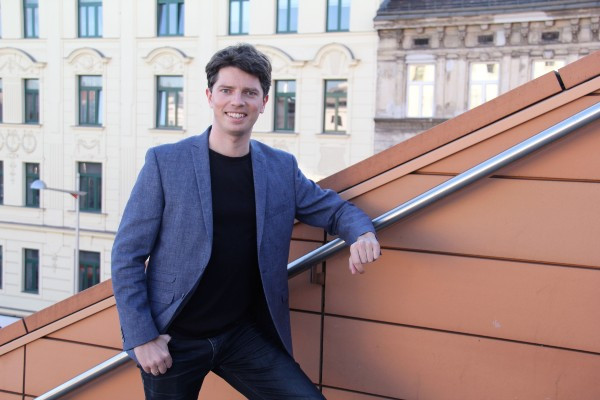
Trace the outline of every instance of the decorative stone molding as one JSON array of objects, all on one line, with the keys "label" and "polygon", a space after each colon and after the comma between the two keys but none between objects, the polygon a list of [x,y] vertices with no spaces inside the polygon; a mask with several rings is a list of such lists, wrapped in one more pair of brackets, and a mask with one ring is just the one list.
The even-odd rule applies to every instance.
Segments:
[{"label": "decorative stone molding", "polygon": [[355,67],[359,62],[359,60],[355,58],[351,50],[345,45],[337,43],[331,43],[320,48],[312,62],[313,65],[323,70],[326,74],[333,75],[342,75],[348,72],[348,68]]},{"label": "decorative stone molding", "polygon": [[291,56],[282,50],[276,47],[263,45],[256,45],[256,48],[267,56],[271,61],[273,72],[280,75],[297,75],[297,69],[305,65],[305,61],[294,60]]},{"label": "decorative stone molding", "polygon": [[0,74],[4,77],[40,77],[42,69],[45,67],[46,63],[36,61],[33,57],[24,51],[16,48],[4,47],[6,48],[0,48]]},{"label": "decorative stone molding", "polygon": [[91,48],[81,48],[73,51],[65,58],[68,64],[72,66],[77,74],[88,74],[103,75],[105,66],[110,60],[110,58],[106,57],[98,50]]},{"label": "decorative stone molding", "polygon": [[143,59],[152,66],[156,75],[183,75],[184,73],[185,65],[189,64],[193,59],[180,50],[169,46],[162,47],[153,50]]},{"label": "decorative stone molding", "polygon": [[34,152],[37,148],[37,139],[33,131],[29,130],[24,131],[20,131],[16,129],[0,130],[0,151],[5,148],[11,154],[18,155],[19,150],[23,150],[25,153],[30,154]]},{"label": "decorative stone molding", "polygon": [[578,35],[580,30],[579,19],[571,19],[571,30],[572,42],[577,42],[578,40]]}]

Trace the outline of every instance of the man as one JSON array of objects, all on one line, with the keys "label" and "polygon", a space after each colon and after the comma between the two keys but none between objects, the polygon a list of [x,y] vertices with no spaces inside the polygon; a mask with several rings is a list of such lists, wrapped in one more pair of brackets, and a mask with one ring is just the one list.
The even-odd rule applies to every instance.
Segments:
[{"label": "man", "polygon": [[325,228],[352,244],[349,266],[352,273],[364,273],[363,265],[378,258],[380,251],[370,219],[361,211],[332,192],[323,190],[302,175],[293,156],[250,139],[252,128],[267,102],[271,78],[271,66],[267,58],[250,45],[243,44],[218,51],[206,66],[208,85],[206,94],[214,115],[213,124],[202,135],[150,149],[126,207],[112,251],[113,286],[123,334],[124,348],[140,366],[146,399],[196,399],[205,376],[211,369],[249,399],[323,399],[322,395],[292,359],[286,266],[294,219]]}]

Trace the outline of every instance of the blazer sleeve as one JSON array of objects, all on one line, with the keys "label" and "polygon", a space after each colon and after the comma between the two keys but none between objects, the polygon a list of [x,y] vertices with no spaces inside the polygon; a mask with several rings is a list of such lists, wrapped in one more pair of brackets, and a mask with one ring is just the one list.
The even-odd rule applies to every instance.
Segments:
[{"label": "blazer sleeve", "polygon": [[159,231],[164,205],[164,198],[159,168],[154,148],[146,153],[145,163],[138,177],[126,206],[112,249],[112,283],[123,336],[123,348],[128,350],[152,340],[157,337],[159,333],[151,315],[147,287],[145,269],[145,263],[153,248]]},{"label": "blazer sleeve", "polygon": [[311,180],[305,177],[298,167],[296,159],[293,157],[294,180],[295,186],[296,218],[302,222],[323,228],[331,235],[338,235],[348,244],[354,243],[359,236],[367,232],[375,232],[371,219],[361,210],[350,202],[344,200],[334,191],[327,189],[323,189]]}]

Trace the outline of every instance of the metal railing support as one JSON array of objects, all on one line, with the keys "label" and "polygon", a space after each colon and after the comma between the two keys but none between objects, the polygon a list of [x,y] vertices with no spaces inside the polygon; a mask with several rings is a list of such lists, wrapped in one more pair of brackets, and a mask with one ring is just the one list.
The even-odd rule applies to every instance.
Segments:
[{"label": "metal railing support", "polygon": [[[490,175],[499,169],[561,138],[579,128],[600,118],[600,103],[597,103],[518,144],[464,172],[433,188],[374,219],[373,224],[378,231],[387,227],[439,200],[480,179]],[[127,362],[129,358],[124,351],[117,355],[40,396],[35,400],[55,400],[101,375]],[[336,239],[328,243],[288,264],[287,268],[289,277],[294,276],[323,261],[344,248],[346,244],[342,239]]]}]

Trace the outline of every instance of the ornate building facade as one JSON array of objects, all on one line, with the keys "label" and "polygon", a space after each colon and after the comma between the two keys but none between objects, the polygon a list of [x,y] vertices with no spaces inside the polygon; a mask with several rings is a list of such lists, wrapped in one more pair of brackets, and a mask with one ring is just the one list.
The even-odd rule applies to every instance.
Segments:
[{"label": "ornate building facade", "polygon": [[[212,0],[0,0],[0,314],[23,316],[36,311],[110,277],[110,255],[113,239],[129,194],[148,148],[203,132],[213,119],[205,97],[206,81],[204,67],[215,50],[240,42],[251,42],[270,57],[274,66],[273,83],[267,108],[255,127],[254,138],[295,154],[304,173],[317,180],[373,154],[377,35],[372,21],[380,4],[379,0]],[[40,178],[51,188],[87,191],[81,199],[79,263],[75,265],[75,200],[67,194],[46,190],[31,190],[31,183]]]},{"label": "ornate building facade", "polygon": [[447,1],[385,0],[378,10],[374,25],[379,35],[376,112],[375,121],[375,153],[481,104],[534,78],[563,66],[599,49],[600,1],[538,1],[509,0],[505,1],[487,0],[476,1],[454,0]]}]

